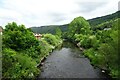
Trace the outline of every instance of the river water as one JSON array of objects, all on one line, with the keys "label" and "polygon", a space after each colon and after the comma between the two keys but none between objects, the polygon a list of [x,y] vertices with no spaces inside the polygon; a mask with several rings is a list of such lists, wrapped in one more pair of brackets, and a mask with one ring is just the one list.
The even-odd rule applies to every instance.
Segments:
[{"label": "river water", "polygon": [[43,66],[41,68],[41,75],[40,73],[39,78],[106,78],[105,74],[101,72],[101,70],[97,68],[94,68],[90,63],[89,59],[85,57],[81,51],[73,44],[69,42],[64,42],[61,48],[58,48],[53,51],[47,58],[43,63]]}]

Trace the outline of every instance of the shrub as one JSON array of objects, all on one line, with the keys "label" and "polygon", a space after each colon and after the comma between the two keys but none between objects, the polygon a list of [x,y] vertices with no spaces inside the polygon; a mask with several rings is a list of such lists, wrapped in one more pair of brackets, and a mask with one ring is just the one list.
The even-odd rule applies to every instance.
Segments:
[{"label": "shrub", "polygon": [[61,39],[57,39],[57,37],[51,34],[45,34],[43,38],[44,38],[44,40],[48,42],[50,45],[56,46],[61,42],[59,40]]},{"label": "shrub", "polygon": [[30,77],[28,78],[33,77],[37,74],[38,74],[39,69],[35,66],[37,65],[36,61],[35,61],[30,57],[28,55],[19,53],[11,49],[5,48],[3,51],[3,59],[2,57],[3,61],[2,59],[3,65],[2,64],[3,72],[3,78],[23,78]]}]

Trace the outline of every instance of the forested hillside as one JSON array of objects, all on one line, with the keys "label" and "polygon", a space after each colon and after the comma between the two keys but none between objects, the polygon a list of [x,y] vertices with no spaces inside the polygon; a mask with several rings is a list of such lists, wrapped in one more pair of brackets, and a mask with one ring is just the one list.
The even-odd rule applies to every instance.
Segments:
[{"label": "forested hillside", "polygon": [[55,34],[55,32],[56,28],[60,28],[62,32],[68,31],[67,30],[67,28],[68,24],[64,24],[66,25],[53,25],[47,26],[35,27],[31,27],[31,30],[35,33],[42,33],[40,34],[45,33],[50,33]]},{"label": "forested hillside", "polygon": [[[104,23],[104,24],[109,24],[109,23],[107,23],[107,21],[114,20],[117,19],[118,17],[120,17],[120,11],[118,11],[112,14],[87,20],[90,23],[92,29],[95,29],[98,28],[97,26],[100,24]],[[31,29],[34,33],[51,33],[54,34],[55,32],[56,27],[59,27],[61,29],[62,32],[65,32],[68,29],[69,24],[65,24],[65,25],[50,25],[50,26],[39,26],[39,27],[31,27]],[[101,28],[99,27],[99,29],[103,29],[103,27]],[[106,23],[105,23],[106,22]]]},{"label": "forested hillside", "polygon": [[117,12],[104,16],[91,19],[88,20],[89,24],[90,22],[91,27],[93,27],[97,25],[110,20],[114,20],[118,18],[120,18],[120,11],[117,11]]}]

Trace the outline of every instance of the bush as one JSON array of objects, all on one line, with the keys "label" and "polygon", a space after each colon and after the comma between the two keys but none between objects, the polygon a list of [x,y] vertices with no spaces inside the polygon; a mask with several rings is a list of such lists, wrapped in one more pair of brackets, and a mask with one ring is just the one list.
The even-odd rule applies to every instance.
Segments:
[{"label": "bush", "polygon": [[86,48],[90,48],[92,47],[95,48],[96,50],[99,45],[99,40],[97,40],[96,36],[92,35],[80,35],[82,34],[78,35],[78,37],[76,34],[76,41],[79,41],[80,42],[80,46]]},{"label": "bush", "polygon": [[61,43],[61,40],[57,37],[51,34],[44,34],[44,37],[43,37],[45,41],[47,41],[50,45],[55,46],[56,46]]},{"label": "bush", "polygon": [[[97,48],[93,46],[93,47],[89,49],[84,51],[84,54],[88,56],[91,60],[91,62],[95,65],[96,65],[101,68],[107,70],[111,71],[110,72],[109,75],[111,75],[113,77],[118,77],[119,71],[120,73],[119,68],[120,70],[119,66],[120,67],[118,64],[119,61],[118,56],[118,45],[119,47],[118,42],[118,37],[119,39],[118,34],[118,21],[120,19],[114,20],[114,22],[110,25],[112,26],[111,29],[106,31],[102,30],[103,31],[97,31],[97,33],[95,34],[97,37],[96,39],[95,37],[91,39],[94,41],[91,43],[96,43],[97,40],[99,40],[98,43],[99,41],[99,45],[96,50],[95,48]],[[85,40],[83,44],[85,44],[85,41],[87,40]],[[96,56],[93,55],[96,54]],[[97,43],[96,45],[98,45]]]},{"label": "bush", "polygon": [[11,49],[5,48],[3,51],[3,59],[2,57],[3,61],[2,59],[3,65],[2,64],[3,74],[3,78],[23,78],[30,77],[28,78],[33,77],[37,74],[38,74],[39,69],[35,66],[37,65],[36,60],[35,62],[32,58],[25,54],[18,53],[15,51]]}]

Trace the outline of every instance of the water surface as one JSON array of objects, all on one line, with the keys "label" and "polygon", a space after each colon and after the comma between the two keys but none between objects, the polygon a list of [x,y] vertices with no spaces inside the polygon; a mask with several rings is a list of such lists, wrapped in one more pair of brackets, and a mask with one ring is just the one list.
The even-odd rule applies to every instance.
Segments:
[{"label": "water surface", "polygon": [[53,51],[44,62],[43,66],[42,67],[42,71],[40,75],[39,74],[39,78],[103,78],[106,76],[99,70],[101,69],[95,69],[90,63],[89,59],[85,57],[79,49],[80,48],[78,48],[73,44],[69,42],[64,42],[62,47]]}]

